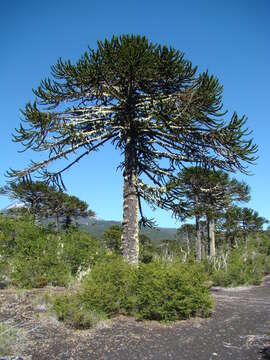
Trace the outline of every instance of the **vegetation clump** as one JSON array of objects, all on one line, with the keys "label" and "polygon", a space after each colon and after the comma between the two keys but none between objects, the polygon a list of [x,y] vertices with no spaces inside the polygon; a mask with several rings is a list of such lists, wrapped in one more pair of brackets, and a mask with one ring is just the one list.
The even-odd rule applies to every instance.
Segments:
[{"label": "vegetation clump", "polygon": [[[262,281],[264,276],[270,273],[269,238],[262,233],[259,241],[255,239],[251,239],[248,253],[246,255],[244,248],[244,244],[238,248],[232,250],[229,254],[227,262],[218,268],[212,265],[212,271],[208,267],[208,271],[214,284],[215,285],[227,287],[233,287],[243,285],[259,285]],[[218,257],[215,262],[218,263]]]},{"label": "vegetation clump", "polygon": [[186,265],[179,262],[165,263],[158,261],[147,264],[140,264],[138,268],[131,266],[118,257],[113,257],[105,262],[97,264],[89,275],[85,278],[79,291],[69,298],[65,296],[57,298],[54,303],[54,307],[59,319],[70,323],[70,318],[75,319],[78,327],[78,318],[82,318],[81,326],[86,327],[85,314],[105,314],[109,317],[119,314],[133,315],[138,319],[149,319],[163,321],[172,321],[189,318],[196,315],[209,316],[213,302],[206,285],[206,275],[202,270],[202,266],[197,264],[191,265]]},{"label": "vegetation clump", "polygon": [[80,270],[84,270],[92,267],[99,257],[102,256],[102,250],[97,240],[93,239],[89,234],[74,229],[60,234],[60,235],[45,227],[34,223],[32,217],[16,218],[10,218],[0,215],[0,280],[2,285],[10,283],[15,286],[29,288],[36,288],[48,285],[59,286],[66,286],[77,273]]},{"label": "vegetation clump", "polygon": [[137,311],[137,317],[141,319],[151,319],[163,321],[172,321],[184,319],[197,315],[206,316],[210,314],[213,303],[206,284],[207,276],[200,264],[186,264],[179,262],[165,262],[157,261],[149,264],[143,264],[138,268],[136,301]]}]

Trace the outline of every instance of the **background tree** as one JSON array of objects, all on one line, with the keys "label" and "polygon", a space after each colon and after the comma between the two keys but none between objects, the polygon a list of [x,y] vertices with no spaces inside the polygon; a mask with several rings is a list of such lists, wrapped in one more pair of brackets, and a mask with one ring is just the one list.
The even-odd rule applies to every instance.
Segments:
[{"label": "background tree", "polygon": [[224,226],[228,233],[232,244],[235,244],[235,239],[236,235],[241,235],[244,241],[245,253],[245,259],[247,258],[248,244],[248,237],[253,234],[259,232],[263,231],[263,225],[269,221],[259,215],[258,212],[252,209],[248,208],[242,208],[235,206],[230,209],[226,216]]},{"label": "background tree", "polygon": [[[33,162],[24,170],[10,170],[9,175],[17,178],[28,177],[38,170],[46,181],[51,181],[59,186],[63,186],[62,174],[74,164],[109,141],[125,155],[122,164],[124,180],[123,199],[123,254],[127,262],[137,264],[139,255],[138,236],[138,209],[141,211],[143,225],[148,223],[143,215],[140,202],[141,196],[147,200],[154,194],[158,196],[165,181],[163,177],[170,176],[176,165],[201,162],[224,169],[246,171],[246,163],[253,163],[256,147],[248,137],[250,133],[244,126],[246,120],[245,116],[239,118],[235,112],[227,123],[222,117],[222,88],[217,79],[206,72],[196,75],[197,68],[192,66],[191,62],[184,59],[183,53],[169,47],[153,44],[144,37],[131,35],[122,35],[103,42],[99,41],[96,50],[90,49],[75,64],[61,59],[52,67],[52,77],[41,81],[40,85],[34,92],[36,99],[32,104],[28,103],[23,113],[25,122],[19,126],[14,140],[23,144],[26,149],[45,152],[48,157],[39,163]],[[67,165],[55,171],[48,169],[49,165],[60,158],[71,159]],[[142,179],[143,173],[154,187],[144,183]]]},{"label": "background tree", "polygon": [[186,246],[187,254],[189,257],[192,246],[193,242],[194,244],[194,239],[196,231],[195,225],[193,224],[183,224],[177,231],[177,241],[183,243],[183,239],[185,239],[184,241]]},{"label": "background tree", "polygon": [[222,171],[210,171],[208,170],[205,175],[205,180],[204,188],[208,188],[208,192],[202,192],[201,201],[205,209],[206,220],[207,222],[208,246],[208,254],[210,258],[215,257],[216,249],[216,239],[215,241],[216,227],[215,222],[217,218],[221,216],[236,202],[248,202],[250,199],[250,190],[248,185],[243,182],[240,182],[235,179],[230,179],[228,174]]},{"label": "background tree", "polygon": [[60,227],[60,219],[64,223],[64,227],[68,228],[73,221],[80,217],[94,216],[95,214],[93,211],[88,209],[88,204],[74,196],[71,196],[59,190],[54,186],[50,186],[45,183],[41,182],[21,181],[23,182],[12,183],[8,186],[2,187],[2,192],[12,198],[18,200],[23,203],[30,213],[34,215],[36,219],[49,218],[55,218],[57,232],[59,233]]},{"label": "background tree", "polygon": [[52,206],[50,201],[54,199],[53,198],[52,194],[58,191],[53,186],[49,187],[46,183],[40,182],[27,182],[22,181],[18,182],[13,182],[8,185],[1,187],[1,193],[9,197],[14,200],[18,200],[19,202],[23,203],[25,207],[30,213],[36,217],[42,217],[47,216],[48,210],[49,212],[48,206],[50,207]]},{"label": "background tree", "polygon": [[77,219],[81,217],[91,217],[95,216],[95,212],[89,209],[88,208],[88,204],[84,201],[80,200],[79,198],[75,196],[71,196],[65,193],[61,193],[60,199],[58,200],[62,201],[61,216],[63,216],[63,224],[65,229],[68,229],[73,222],[74,221],[76,222]]},{"label": "background tree", "polygon": [[201,249],[202,245],[201,236],[202,231],[201,226],[201,218],[205,216],[206,220],[208,239],[208,249],[210,258],[215,256],[215,219],[230,206],[237,201],[249,201],[249,187],[243,182],[239,182],[235,179],[230,180],[229,175],[221,170],[211,170],[200,167],[190,167],[182,170],[174,180],[169,182],[167,186],[167,195],[170,202],[170,206],[176,216],[183,220],[183,219],[195,217],[196,227],[196,258],[201,261]]},{"label": "background tree", "polygon": [[122,254],[121,241],[121,239],[123,231],[122,226],[116,225],[112,225],[111,227],[105,230],[103,235],[103,239],[107,248],[112,251],[119,255]]},{"label": "background tree", "polygon": [[152,241],[148,236],[144,234],[140,234],[139,237],[139,242],[140,246],[139,250],[140,250],[139,254],[139,258],[141,262],[145,263],[149,263],[153,260],[155,251],[156,250],[154,245]]}]

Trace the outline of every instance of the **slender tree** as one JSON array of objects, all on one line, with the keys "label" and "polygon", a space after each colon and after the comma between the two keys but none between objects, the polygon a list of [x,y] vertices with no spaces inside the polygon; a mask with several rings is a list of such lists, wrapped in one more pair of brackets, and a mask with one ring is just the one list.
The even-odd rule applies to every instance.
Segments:
[{"label": "slender tree", "polygon": [[230,179],[228,174],[222,171],[207,171],[205,179],[207,185],[208,191],[202,194],[201,199],[203,205],[205,209],[208,233],[208,253],[210,258],[215,257],[216,249],[216,241],[215,239],[216,227],[215,223],[217,218],[223,215],[225,211],[237,202],[248,202],[250,199],[250,190],[248,185],[243,182],[240,182],[235,179]]},{"label": "slender tree", "polygon": [[[143,224],[147,224],[147,220],[142,213],[140,199],[159,195],[165,182],[165,177],[170,176],[175,167],[185,163],[203,162],[222,169],[246,171],[246,163],[253,163],[256,147],[249,138],[249,131],[243,127],[246,121],[245,116],[239,118],[235,112],[228,122],[222,118],[222,88],[217,79],[206,72],[196,75],[197,68],[192,66],[191,62],[184,59],[183,53],[168,47],[154,44],[142,36],[125,35],[102,42],[98,41],[96,49],[89,49],[75,64],[61,59],[52,67],[52,77],[41,81],[40,85],[34,92],[36,98],[33,103],[28,103],[23,113],[25,122],[20,125],[14,138],[15,142],[20,142],[28,149],[45,152],[47,157],[42,162],[33,162],[23,170],[9,170],[9,176],[18,178],[28,177],[37,170],[45,181],[51,181],[59,186],[63,186],[62,174],[73,165],[109,141],[125,156],[121,164],[124,179],[123,196],[123,254],[128,263],[137,264],[139,253],[138,228],[138,208],[141,214]],[[67,165],[57,170],[50,170],[50,164],[61,158],[70,159]],[[149,180],[145,184],[142,179],[143,174]]]},{"label": "slender tree", "polygon": [[195,226],[192,224],[191,224],[185,223],[187,224],[183,224],[177,231],[177,238],[181,243],[183,242],[182,239],[184,238],[185,243],[187,252],[187,257],[188,255],[189,257],[192,246],[194,236],[195,232]]},{"label": "slender tree", "polygon": [[202,245],[201,236],[201,218],[205,216],[206,220],[208,237],[208,249],[210,257],[214,257],[216,248],[215,243],[215,219],[236,201],[249,201],[249,187],[243,182],[239,182],[235,179],[230,180],[229,175],[221,170],[211,170],[198,167],[190,167],[182,170],[174,180],[169,182],[167,186],[167,202],[170,202],[170,206],[176,216],[183,220],[191,217],[195,217],[196,225],[196,256],[199,261],[201,258],[201,249]]},{"label": "slender tree", "polygon": [[245,259],[247,258],[248,246],[248,239],[249,235],[250,235],[263,230],[263,225],[269,222],[264,218],[259,216],[258,212],[252,209],[248,208],[242,208],[235,206],[227,211],[225,218],[224,227],[228,233],[228,236],[231,240],[232,245],[235,246],[235,237],[238,235],[242,237],[244,242],[245,253]]}]

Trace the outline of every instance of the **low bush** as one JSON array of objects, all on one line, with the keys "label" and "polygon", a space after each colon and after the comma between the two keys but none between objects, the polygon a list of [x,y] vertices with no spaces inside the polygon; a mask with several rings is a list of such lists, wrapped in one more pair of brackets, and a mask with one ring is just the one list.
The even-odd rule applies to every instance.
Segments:
[{"label": "low bush", "polygon": [[206,284],[207,277],[201,265],[197,264],[184,264],[180,262],[165,262],[157,261],[146,265],[142,264],[138,270],[136,289],[137,291],[136,301],[137,311],[137,317],[141,319],[152,319],[164,321],[172,321],[181,319],[185,319],[198,314],[202,316],[208,316],[211,310],[213,303],[208,291]]},{"label": "low bush", "polygon": [[224,267],[212,273],[212,278],[214,285],[222,286],[227,287],[233,287],[243,285],[258,285],[262,282],[265,272],[266,264],[268,264],[268,259],[265,258],[265,256],[257,254],[249,254],[246,261],[242,251],[237,249],[238,250],[234,250],[228,260],[227,267]]},{"label": "low bush", "polygon": [[112,256],[108,256],[107,260],[99,263],[94,267],[90,274],[86,276],[82,284],[82,289],[80,296],[81,301],[90,309],[94,309],[98,311],[104,312],[109,316],[120,313],[131,314],[134,308],[136,300],[135,296],[136,294],[136,279],[137,269],[129,265],[120,257]]},{"label": "low bush", "polygon": [[14,237],[13,254],[10,255],[9,261],[12,271],[10,275],[12,282],[15,286],[29,288],[46,286],[48,284],[61,286],[65,286],[68,282],[70,278],[70,266],[59,256],[61,248],[57,235],[49,233],[49,231],[42,227],[27,221],[14,220],[15,235]]},{"label": "low bush", "polygon": [[66,294],[61,296],[57,296],[53,301],[53,306],[54,310],[58,317],[59,321],[65,321],[66,324],[72,327],[79,329],[84,329],[93,327],[103,320],[108,319],[104,312],[99,311],[95,310],[91,310],[87,307],[80,301],[80,297],[76,295],[67,296]]},{"label": "low bush", "polygon": [[206,285],[206,275],[200,264],[186,265],[179,262],[173,263],[163,263],[159,261],[141,265],[137,268],[129,265],[120,258],[112,256],[105,261],[97,264],[85,278],[80,289],[70,297],[58,297],[54,304],[54,309],[59,319],[77,325],[83,323],[84,327],[91,324],[92,315],[101,314],[110,317],[119,314],[133,315],[138,319],[152,319],[162,321],[171,321],[188,318],[195,315],[208,316],[213,306],[213,302]]},{"label": "low bush", "polygon": [[72,276],[76,276],[79,269],[83,271],[89,268],[92,268],[98,259],[103,258],[105,252],[99,244],[98,240],[94,239],[88,234],[75,229],[71,231],[63,232],[58,235],[52,229],[41,226],[34,223],[33,218],[29,217],[21,218],[22,217],[12,218],[0,215],[0,287],[11,283],[16,286],[29,288],[36,287],[42,287],[47,285],[60,286],[66,286],[70,281]]},{"label": "low bush", "polygon": [[61,242],[62,246],[61,253],[61,257],[65,263],[69,265],[71,270],[72,275],[76,275],[79,269],[81,270],[85,270],[93,267],[96,262],[101,259],[105,256],[105,250],[100,245],[98,240],[92,237],[88,233],[75,229],[61,234]]}]

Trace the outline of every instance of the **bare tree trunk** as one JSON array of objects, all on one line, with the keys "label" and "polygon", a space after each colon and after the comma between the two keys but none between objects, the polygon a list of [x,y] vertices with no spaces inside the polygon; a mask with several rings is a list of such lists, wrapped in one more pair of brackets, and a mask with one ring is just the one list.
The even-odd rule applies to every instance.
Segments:
[{"label": "bare tree trunk", "polygon": [[136,149],[135,142],[134,144],[129,137],[126,144],[125,155],[124,182],[123,195],[123,219],[122,226],[123,224],[122,243],[123,257],[128,263],[136,265],[138,264],[139,254],[139,247],[138,224],[138,205],[137,184],[138,178],[137,174]]},{"label": "bare tree trunk", "polygon": [[214,219],[210,219],[208,220],[209,232],[209,254],[210,258],[214,258],[216,254],[215,243],[215,221]]},{"label": "bare tree trunk", "polygon": [[55,218],[56,222],[56,231],[58,235],[59,233],[59,229],[60,231],[59,226],[59,216],[57,212],[56,216],[56,220]]},{"label": "bare tree trunk", "polygon": [[247,235],[248,234],[244,233],[244,259],[245,263],[247,261],[248,249],[248,240]]},{"label": "bare tree trunk", "polygon": [[201,255],[201,234],[200,223],[200,219],[198,215],[196,215],[196,260],[201,261],[202,256]]},{"label": "bare tree trunk", "polygon": [[207,253],[210,258],[210,229],[209,218],[207,215],[206,219],[207,235]]},{"label": "bare tree trunk", "polygon": [[201,258],[203,259],[207,258],[207,250],[206,252],[207,248],[207,243],[206,245],[205,241],[201,240]]},{"label": "bare tree trunk", "polygon": [[189,232],[187,228],[186,231],[186,240],[187,252],[187,256],[189,256],[190,252],[190,243]]}]

